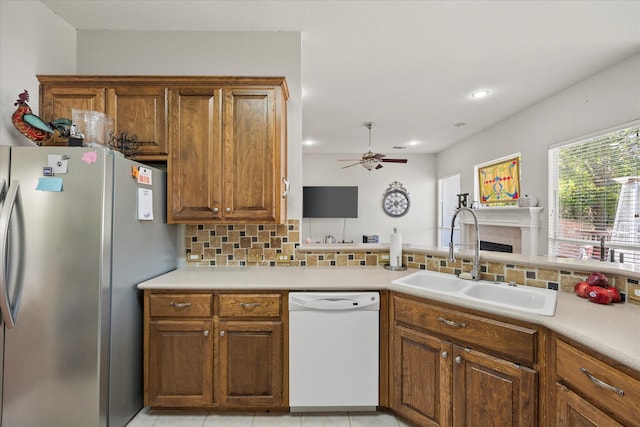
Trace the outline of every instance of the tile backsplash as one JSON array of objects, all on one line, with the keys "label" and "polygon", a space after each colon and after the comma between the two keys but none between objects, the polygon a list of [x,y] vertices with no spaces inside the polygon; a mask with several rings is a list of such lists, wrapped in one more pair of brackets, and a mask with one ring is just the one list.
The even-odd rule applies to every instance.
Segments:
[{"label": "tile backsplash", "polygon": [[[269,266],[273,267],[300,266],[381,266],[388,264],[389,254],[388,249],[364,250],[360,249],[332,250],[300,250],[300,219],[289,219],[286,224],[276,225],[271,224],[257,225],[253,224],[233,225],[187,225],[185,231],[187,259],[191,259],[189,255],[197,255],[198,261],[189,261],[188,266],[220,267]],[[575,283],[585,280],[591,271],[569,270],[559,270],[525,265],[483,261],[481,265],[482,278],[486,280],[510,281],[531,286],[555,289],[572,293]],[[472,259],[459,256],[455,263],[450,263],[445,256],[431,255],[416,252],[404,251],[403,256],[403,264],[410,268],[431,270],[451,274],[471,271]],[[628,284],[637,285],[638,280],[620,276],[610,277],[608,282],[623,292],[627,292]]]}]

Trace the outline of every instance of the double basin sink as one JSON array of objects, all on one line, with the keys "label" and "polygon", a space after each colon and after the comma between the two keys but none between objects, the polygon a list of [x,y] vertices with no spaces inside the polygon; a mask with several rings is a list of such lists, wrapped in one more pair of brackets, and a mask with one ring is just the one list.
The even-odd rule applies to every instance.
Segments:
[{"label": "double basin sink", "polygon": [[548,316],[554,316],[557,298],[557,291],[503,282],[479,281],[463,279],[450,274],[422,270],[393,281],[394,284],[401,285],[427,292],[454,297],[471,302],[477,302],[505,308]]}]

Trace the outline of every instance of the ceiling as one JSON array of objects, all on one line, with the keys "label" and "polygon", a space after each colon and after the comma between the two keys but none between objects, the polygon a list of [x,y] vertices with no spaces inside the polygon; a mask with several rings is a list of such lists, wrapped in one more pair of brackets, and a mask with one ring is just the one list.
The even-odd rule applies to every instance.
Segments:
[{"label": "ceiling", "polygon": [[[557,1],[482,0],[460,1],[348,1],[299,0],[273,1],[107,0],[42,0],[47,7],[78,30],[294,31],[302,33],[302,138],[315,144],[303,148],[304,153],[363,153],[368,146],[368,131],[363,122],[376,122],[372,132],[373,149],[391,156],[412,153],[435,153],[490,126],[564,88],[640,51],[640,0],[622,1]],[[483,99],[471,99],[470,94],[477,89],[489,89],[491,94]]]}]

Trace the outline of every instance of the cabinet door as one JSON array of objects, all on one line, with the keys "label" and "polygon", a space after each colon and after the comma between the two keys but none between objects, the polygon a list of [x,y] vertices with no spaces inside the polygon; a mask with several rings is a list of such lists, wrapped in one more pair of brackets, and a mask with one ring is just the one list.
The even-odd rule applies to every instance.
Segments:
[{"label": "cabinet door", "polygon": [[[105,113],[105,89],[100,87],[44,86],[41,89],[40,109],[38,115],[46,122],[61,118],[73,119],[72,114],[72,109],[90,110]],[[68,145],[68,138],[58,138],[57,133],[54,137],[45,142],[45,145],[64,146]]]},{"label": "cabinet door", "polygon": [[280,161],[279,143],[276,139],[275,89],[224,89],[224,160],[225,164],[224,183],[225,192],[224,201],[225,219],[274,223],[280,214],[275,210],[280,207],[277,200],[280,196],[277,190],[280,179],[278,165]]},{"label": "cabinet door", "polygon": [[392,360],[393,371],[392,410],[421,426],[451,426],[451,344],[434,337],[419,333],[396,325],[394,329]]},{"label": "cabinet door", "polygon": [[230,407],[281,407],[283,403],[283,358],[282,323],[266,321],[220,321],[220,362],[221,406]]},{"label": "cabinet door", "polygon": [[130,135],[136,135],[139,146],[136,155],[136,160],[165,160],[168,152],[166,133],[166,91],[165,87],[143,86],[121,86],[107,89],[106,111],[114,120],[115,130],[118,135],[122,132],[126,132]]},{"label": "cabinet door", "polygon": [[556,383],[556,425],[566,427],[596,427],[601,426],[614,427],[623,426],[581,397],[576,394],[563,385]]},{"label": "cabinet door", "polygon": [[148,401],[144,403],[149,406],[184,407],[211,406],[213,399],[213,322],[205,320],[197,321],[158,320],[149,322],[149,344]]},{"label": "cabinet door", "polygon": [[537,418],[537,371],[479,352],[453,345],[453,382],[454,386],[453,397],[453,426],[484,426],[488,425],[505,426],[533,427],[538,425]]},{"label": "cabinet door", "polygon": [[221,141],[221,89],[213,88],[179,88],[169,90],[170,109],[169,114],[169,128],[170,154],[168,161],[168,174],[170,178],[168,188],[168,223],[198,221],[208,222],[222,219],[222,164]]}]

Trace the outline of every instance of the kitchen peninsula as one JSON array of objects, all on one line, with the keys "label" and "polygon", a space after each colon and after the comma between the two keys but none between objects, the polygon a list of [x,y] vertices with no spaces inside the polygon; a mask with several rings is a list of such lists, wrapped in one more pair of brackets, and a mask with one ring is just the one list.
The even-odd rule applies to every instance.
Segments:
[{"label": "kitchen peninsula", "polygon": [[[445,251],[405,244],[403,262],[410,267],[407,271],[388,271],[380,265],[355,267],[300,266],[228,268],[186,267],[140,284],[139,288],[145,290],[145,305],[151,296],[210,296],[205,304],[214,334],[213,350],[223,338],[214,336],[224,329],[215,325],[218,321],[217,310],[222,310],[220,300],[238,297],[279,300],[280,311],[273,317],[256,317],[262,324],[261,330],[277,331],[274,336],[281,344],[281,359],[271,364],[281,370],[276,379],[281,398],[273,405],[247,400],[253,409],[287,410],[287,330],[286,292],[290,291],[379,290],[381,294],[380,406],[391,410],[419,425],[440,416],[425,409],[416,410],[397,387],[403,380],[397,377],[399,362],[407,369],[417,369],[415,376],[424,370],[413,365],[411,351],[421,351],[427,343],[441,342],[443,356],[448,353],[447,342],[453,342],[453,354],[479,359],[514,361],[504,366],[521,366],[517,372],[527,373],[526,377],[509,377],[508,381],[530,399],[534,408],[522,406],[524,425],[554,425],[565,416],[567,405],[573,405],[574,389],[584,396],[596,398],[601,391],[584,373],[574,378],[569,365],[574,359],[583,363],[594,377],[625,385],[625,397],[609,395],[603,390],[602,398],[627,408],[616,420],[627,421],[640,414],[638,403],[628,403],[640,393],[640,332],[636,326],[640,313],[640,307],[630,303],[606,305],[598,305],[577,297],[571,291],[574,284],[596,269],[603,272],[623,291],[638,284],[640,272],[633,268],[610,263],[587,262],[543,257],[521,257],[514,261],[513,255],[482,253],[481,264],[484,278],[542,287],[557,285],[559,291],[555,316],[543,316],[482,304],[471,303],[413,288],[392,284],[394,280],[423,269],[452,274],[470,269],[470,257],[464,252],[455,265],[447,265]],[[428,326],[429,313],[447,313],[464,320],[470,328],[479,328],[474,344],[454,331],[451,336]],[[303,245],[298,248],[299,254],[323,253],[321,261],[343,252],[363,250],[362,245]],[[528,350],[514,355],[509,349],[501,349],[502,333],[521,335]],[[212,398],[202,406],[221,410],[238,406],[221,404],[216,395],[229,386],[214,383],[227,373],[213,374]],[[441,368],[455,373],[460,359],[455,355],[455,365]],[[145,328],[154,320],[145,316]],[[400,341],[409,346],[403,351]],[[220,369],[214,361],[211,369]],[[427,330],[436,335],[423,335]],[[518,401],[515,395],[507,398]]]}]

